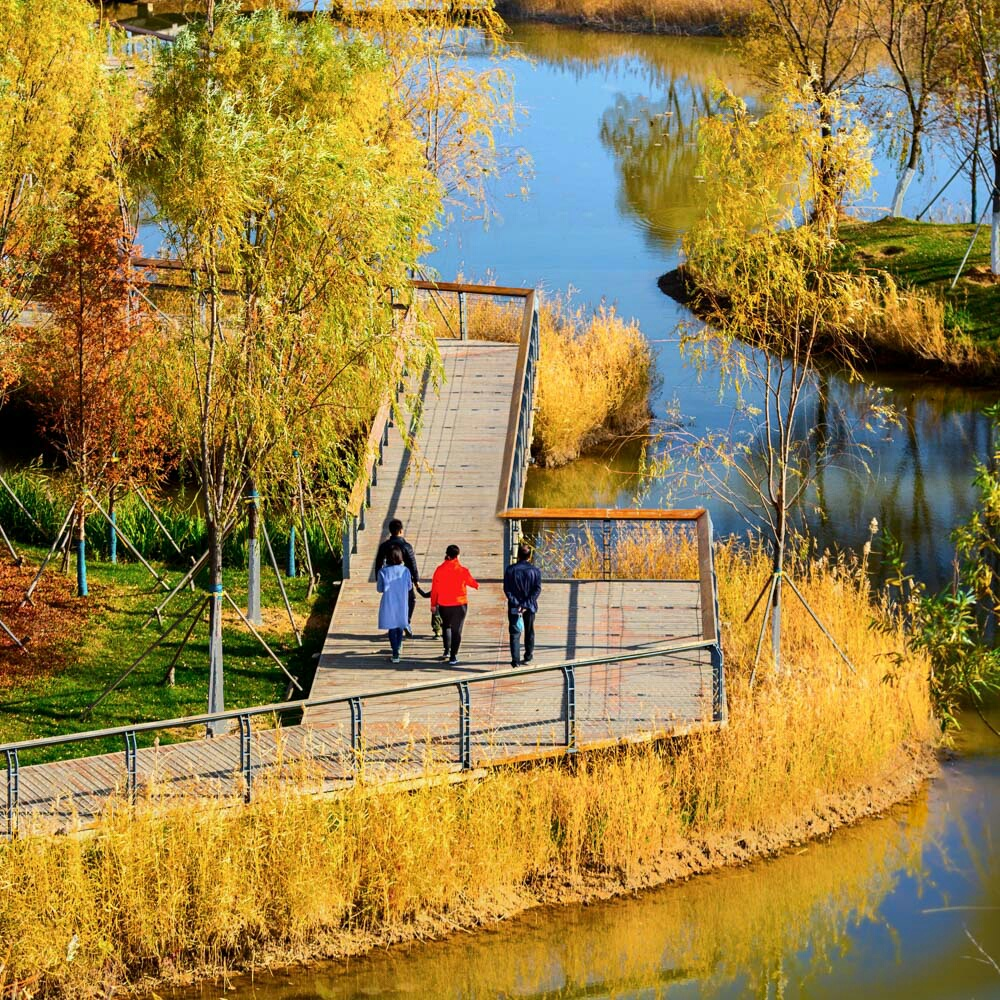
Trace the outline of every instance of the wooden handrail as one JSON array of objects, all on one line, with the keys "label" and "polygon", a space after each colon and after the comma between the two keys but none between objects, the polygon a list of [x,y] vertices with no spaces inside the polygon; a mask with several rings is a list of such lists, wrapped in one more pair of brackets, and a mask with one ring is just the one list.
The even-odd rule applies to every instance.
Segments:
[{"label": "wooden handrail", "polygon": [[440,282],[421,280],[411,280],[410,285],[415,289],[433,291],[439,291],[460,292],[472,294],[491,295],[509,297],[526,298],[534,294],[534,289],[508,286],[485,285],[454,282]]},{"label": "wooden handrail", "polygon": [[355,482],[346,507],[346,515],[357,517],[366,498],[367,487],[371,480],[372,471],[378,456],[379,445],[391,410],[392,401],[390,393],[384,400],[376,414],[369,434],[364,446],[362,468]]},{"label": "wooden handrail", "polygon": [[707,513],[704,508],[662,510],[650,509],[582,508],[513,508],[501,511],[498,516],[503,519],[526,520],[550,519],[555,520],[628,520],[699,521]]}]

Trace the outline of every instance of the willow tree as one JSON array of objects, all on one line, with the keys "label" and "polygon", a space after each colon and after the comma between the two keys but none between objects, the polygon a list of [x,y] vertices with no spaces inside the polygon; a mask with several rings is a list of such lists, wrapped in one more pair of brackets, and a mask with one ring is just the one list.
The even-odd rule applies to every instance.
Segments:
[{"label": "willow tree", "polygon": [[489,216],[491,186],[500,173],[527,163],[523,152],[507,148],[497,139],[514,126],[516,117],[512,80],[503,65],[507,52],[502,39],[508,28],[494,9],[494,0],[466,0],[461,4],[408,4],[393,0],[373,0],[369,3],[343,5],[338,16],[349,35],[367,38],[384,53],[392,99],[388,110],[390,127],[407,129],[419,138],[420,153],[428,170],[439,180],[446,204],[468,218]]},{"label": "willow tree", "polygon": [[812,99],[815,111],[809,123],[818,130],[822,141],[813,152],[825,183],[836,184],[837,166],[827,154],[835,124],[828,112],[838,93],[859,80],[864,73],[865,43],[869,36],[862,0],[754,0],[743,45],[746,64],[769,90],[781,97],[789,71],[805,82],[805,91]]},{"label": "willow tree", "polygon": [[93,7],[84,0],[57,0],[40,4],[27,0],[0,0],[0,155],[0,403],[17,374],[10,331],[29,302],[43,261],[60,240],[63,227],[63,208],[74,177],[94,149],[91,137],[80,126],[94,92],[100,89],[102,69]]},{"label": "willow tree", "polygon": [[439,187],[424,162],[414,130],[390,117],[391,94],[385,56],[369,41],[342,38],[339,28],[323,13],[299,22],[270,9],[242,17],[234,4],[217,5],[209,22],[190,25],[157,58],[144,111],[146,129],[136,165],[172,253],[184,263],[192,281],[173,302],[178,382],[172,397],[178,441],[200,484],[209,544],[211,664],[209,710],[223,709],[221,609],[224,534],[249,492],[266,493],[292,474],[290,451],[298,445],[335,477],[347,461],[346,437],[369,414],[373,399],[396,381],[405,348],[393,333],[388,288],[402,285],[424,246],[423,235],[440,210]]},{"label": "willow tree", "polygon": [[[781,607],[788,541],[795,514],[816,490],[817,471],[834,461],[856,440],[841,420],[833,435],[835,399],[818,362],[831,355],[845,379],[855,375],[856,346],[871,312],[856,280],[835,267],[835,243],[830,234],[840,201],[867,188],[871,172],[868,131],[856,120],[856,108],[832,97],[817,106],[809,84],[797,90],[786,87],[785,96],[758,119],[731,92],[725,96],[719,114],[703,121],[699,134],[700,173],[705,177],[707,209],[685,237],[684,246],[697,294],[696,311],[707,323],[685,333],[685,349],[702,371],[719,373],[734,402],[734,427],[700,437],[679,431],[677,444],[687,450],[697,480],[765,536],[772,553],[772,577],[761,594],[769,593],[774,664],[780,664]],[[858,406],[860,421],[873,426],[888,415],[877,394],[867,394],[866,407]],[[817,126],[820,117],[836,126],[828,139]],[[817,204],[832,214],[817,217]]]},{"label": "willow tree", "polygon": [[957,62],[961,0],[865,0],[865,12],[871,34],[883,51],[892,73],[884,86],[904,104],[906,114],[887,119],[885,113],[894,109],[879,108],[881,125],[895,123],[894,133],[901,134],[899,148],[901,166],[890,209],[890,216],[901,216],[904,198],[920,164],[925,136],[934,126],[944,104],[952,100]]}]

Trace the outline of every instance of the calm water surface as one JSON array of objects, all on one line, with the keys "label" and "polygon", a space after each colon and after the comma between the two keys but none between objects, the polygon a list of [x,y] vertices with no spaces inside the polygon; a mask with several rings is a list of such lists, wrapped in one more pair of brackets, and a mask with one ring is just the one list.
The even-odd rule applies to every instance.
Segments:
[{"label": "calm water surface", "polygon": [[[680,238],[699,211],[700,186],[696,179],[694,133],[698,119],[710,105],[717,80],[753,101],[753,91],[725,42],[712,39],[644,38],[526,24],[515,29],[514,41],[526,58],[513,63],[518,101],[526,114],[514,140],[530,152],[535,167],[527,199],[518,197],[516,180],[495,192],[502,219],[485,229],[480,223],[453,223],[431,261],[442,277],[495,275],[500,284],[539,286],[552,293],[573,289],[577,302],[612,301],[624,315],[636,318],[655,349],[661,384],[654,408],[660,417],[673,399],[695,430],[728,427],[732,413],[711,376],[701,382],[679,353],[677,326],[691,315],[657,289],[656,279],[679,263]],[[912,571],[935,586],[949,577],[952,554],[947,535],[969,513],[974,499],[969,485],[976,457],[986,458],[989,427],[980,410],[998,396],[994,390],[970,390],[917,377],[882,375],[877,379],[902,416],[902,426],[890,434],[868,438],[870,476],[857,469],[828,469],[818,509],[809,515],[809,527],[823,545],[861,546],[873,515],[904,541]],[[528,505],[630,504],[638,485],[628,474],[636,468],[634,452],[528,477]],[[654,483],[642,503],[687,506],[693,501],[709,505],[719,532],[743,531],[744,525],[713,499],[668,492],[666,483]],[[932,154],[908,194],[907,209],[915,215],[955,169],[949,159]],[[875,213],[889,201],[896,180],[893,164],[877,155],[878,177],[862,212]],[[967,193],[957,181],[938,204],[942,213],[955,215]],[[858,393],[833,377],[833,394],[849,419]]]},{"label": "calm water surface", "polygon": [[[719,996],[981,998],[1000,993],[1000,864],[992,837],[1000,816],[1000,743],[970,718],[955,759],[914,803],[786,857],[605,904],[540,911],[482,933],[379,953],[354,962],[296,970],[225,993],[245,1000],[345,1000],[366,997],[638,998]],[[699,207],[691,128],[710,100],[712,81],[718,78],[752,97],[723,44],[706,40],[635,38],[524,26],[514,36],[527,58],[514,63],[518,95],[528,114],[518,140],[533,156],[535,173],[526,201],[497,192],[503,217],[486,231],[474,224],[454,224],[433,261],[441,276],[494,274],[501,283],[575,289],[580,301],[610,300],[639,322],[656,349],[662,383],[657,406],[674,397],[697,427],[724,427],[729,415],[713,384],[701,384],[680,359],[675,334],[685,312],[657,290],[656,278],[678,262],[678,240]],[[928,581],[942,580],[950,560],[947,532],[970,511],[973,460],[990,449],[988,426],[978,411],[996,395],[904,376],[881,379],[902,413],[902,426],[889,439],[872,439],[874,478],[831,469],[823,485],[823,511],[811,524],[825,543],[860,544],[873,514],[905,540],[912,566]],[[630,502],[637,456],[626,448],[612,458],[588,458],[564,470],[534,472],[529,483],[529,504],[576,505]],[[919,206],[952,168],[934,160],[910,197]],[[884,162],[872,202],[885,205],[892,188],[891,168]],[[850,411],[853,389],[835,382],[834,395]],[[645,499],[651,504],[667,498],[661,483]],[[714,510],[723,531],[741,527]],[[204,1000],[221,994],[216,985],[195,994]]]}]

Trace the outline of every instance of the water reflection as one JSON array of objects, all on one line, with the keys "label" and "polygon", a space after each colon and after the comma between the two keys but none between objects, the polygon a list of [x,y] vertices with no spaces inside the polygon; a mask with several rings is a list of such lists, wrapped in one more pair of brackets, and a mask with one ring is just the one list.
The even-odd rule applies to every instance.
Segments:
[{"label": "water reflection", "polygon": [[651,100],[645,95],[629,97],[618,95],[615,105],[604,112],[600,124],[600,138],[603,145],[615,153],[621,177],[619,210],[634,216],[650,235],[669,248],[674,246],[697,217],[701,207],[698,198],[696,134],[698,121],[711,108],[711,89],[705,84],[692,86],[686,79],[671,79],[662,98]]},{"label": "water reflection", "polygon": [[[238,987],[232,995],[243,1000],[332,1000],[378,996],[565,998],[592,997],[810,996],[817,997],[855,995],[924,997],[979,996],[1000,992],[1000,976],[982,961],[967,932],[988,952],[1000,956],[999,911],[988,904],[1000,896],[1000,872],[992,849],[991,828],[1000,817],[1000,807],[982,791],[995,787],[1000,773],[995,745],[949,766],[941,781],[892,816],[843,831],[827,843],[809,845],[774,861],[719,873],[647,893],[630,900],[531,912],[511,924],[437,943],[397,948],[348,963],[333,963]],[[208,987],[196,996],[216,996]]]},{"label": "water reflection", "polygon": [[[718,80],[751,100],[754,94],[733,53],[720,40],[630,36],[518,24],[513,34],[514,43],[532,62],[513,61],[518,98],[529,111],[520,139],[534,158],[536,173],[528,200],[504,205],[505,222],[485,232],[461,224],[453,227],[435,261],[441,273],[495,271],[504,281],[578,290],[580,300],[614,300],[623,314],[637,317],[654,346],[663,393],[653,403],[659,416],[673,398],[692,427],[707,432],[729,428],[733,410],[710,377],[701,382],[679,355],[675,327],[691,315],[656,289],[656,278],[677,264],[680,237],[699,209],[702,188],[696,177],[694,134]],[[976,459],[985,460],[989,425],[979,411],[996,397],[995,390],[972,391],[922,378],[877,376],[901,414],[901,426],[890,435],[869,437],[871,477],[853,463],[827,470],[819,477],[808,525],[823,547],[861,547],[873,516],[902,539],[911,570],[935,588],[950,578],[952,553],[948,535],[971,511],[974,499],[970,484]],[[637,489],[623,452],[609,459],[594,458],[574,469],[534,471],[529,478],[529,502],[539,505],[630,504]],[[711,497],[685,496],[664,482],[655,484],[641,502],[649,505],[706,502],[722,533],[745,531],[744,523]],[[858,390],[830,375],[834,400],[852,424]],[[881,157],[875,200],[884,205],[892,188],[895,165]],[[911,196],[917,201],[938,186],[931,149],[925,175],[915,181]]]}]

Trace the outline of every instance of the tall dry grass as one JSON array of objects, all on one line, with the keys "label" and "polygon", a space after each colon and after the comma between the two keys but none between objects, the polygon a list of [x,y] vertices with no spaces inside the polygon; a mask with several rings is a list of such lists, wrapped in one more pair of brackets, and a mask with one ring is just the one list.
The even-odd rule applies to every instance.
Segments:
[{"label": "tall dry grass", "polygon": [[640,0],[505,0],[498,5],[505,14],[519,17],[572,23],[617,30],[638,30],[682,34],[715,34],[738,31],[750,12],[751,6],[747,0]]},{"label": "tall dry grass", "polygon": [[742,618],[770,568],[765,551],[727,544],[717,552],[730,715],[728,728],[661,744],[579,757],[574,768],[551,762],[531,769],[499,768],[477,781],[424,786],[405,793],[361,787],[334,799],[303,795],[304,784],[262,784],[252,805],[214,803],[160,810],[110,811],[92,837],[26,838],[0,847],[0,995],[12,996],[12,983],[31,981],[21,996],[94,998],[145,976],[158,979],[285,958],[338,953],[399,934],[428,933],[506,912],[536,897],[540,888],[578,875],[634,884],[676,851],[711,849],[726,837],[776,844],[804,833],[809,817],[843,795],[863,798],[903,764],[906,746],[933,738],[925,659],[908,651],[902,629],[870,591],[862,567],[845,558],[794,559],[789,569],[801,589],[858,669],[851,674],[797,603],[789,600],[784,613],[783,674],[764,668],[753,691],[747,685],[757,630]]},{"label": "tall dry grass", "polygon": [[910,359],[915,357],[932,362],[953,373],[990,371],[998,368],[997,353],[977,344],[960,330],[948,329],[946,323],[946,307],[944,299],[933,291],[902,287],[888,274],[866,273],[855,278],[856,297],[864,306],[863,311],[867,318],[862,351],[878,357],[889,356]]},{"label": "tall dry grass", "polygon": [[[572,306],[559,297],[544,298],[539,311],[540,353],[533,449],[538,464],[550,467],[564,465],[587,451],[645,432],[650,420],[649,398],[653,377],[653,354],[636,321],[620,318],[613,306],[602,305],[594,311]],[[514,343],[521,337],[522,300],[505,300],[486,295],[467,295],[467,326],[469,338]],[[422,316],[439,339],[459,336],[459,308],[456,294],[435,293],[422,299]]]}]

